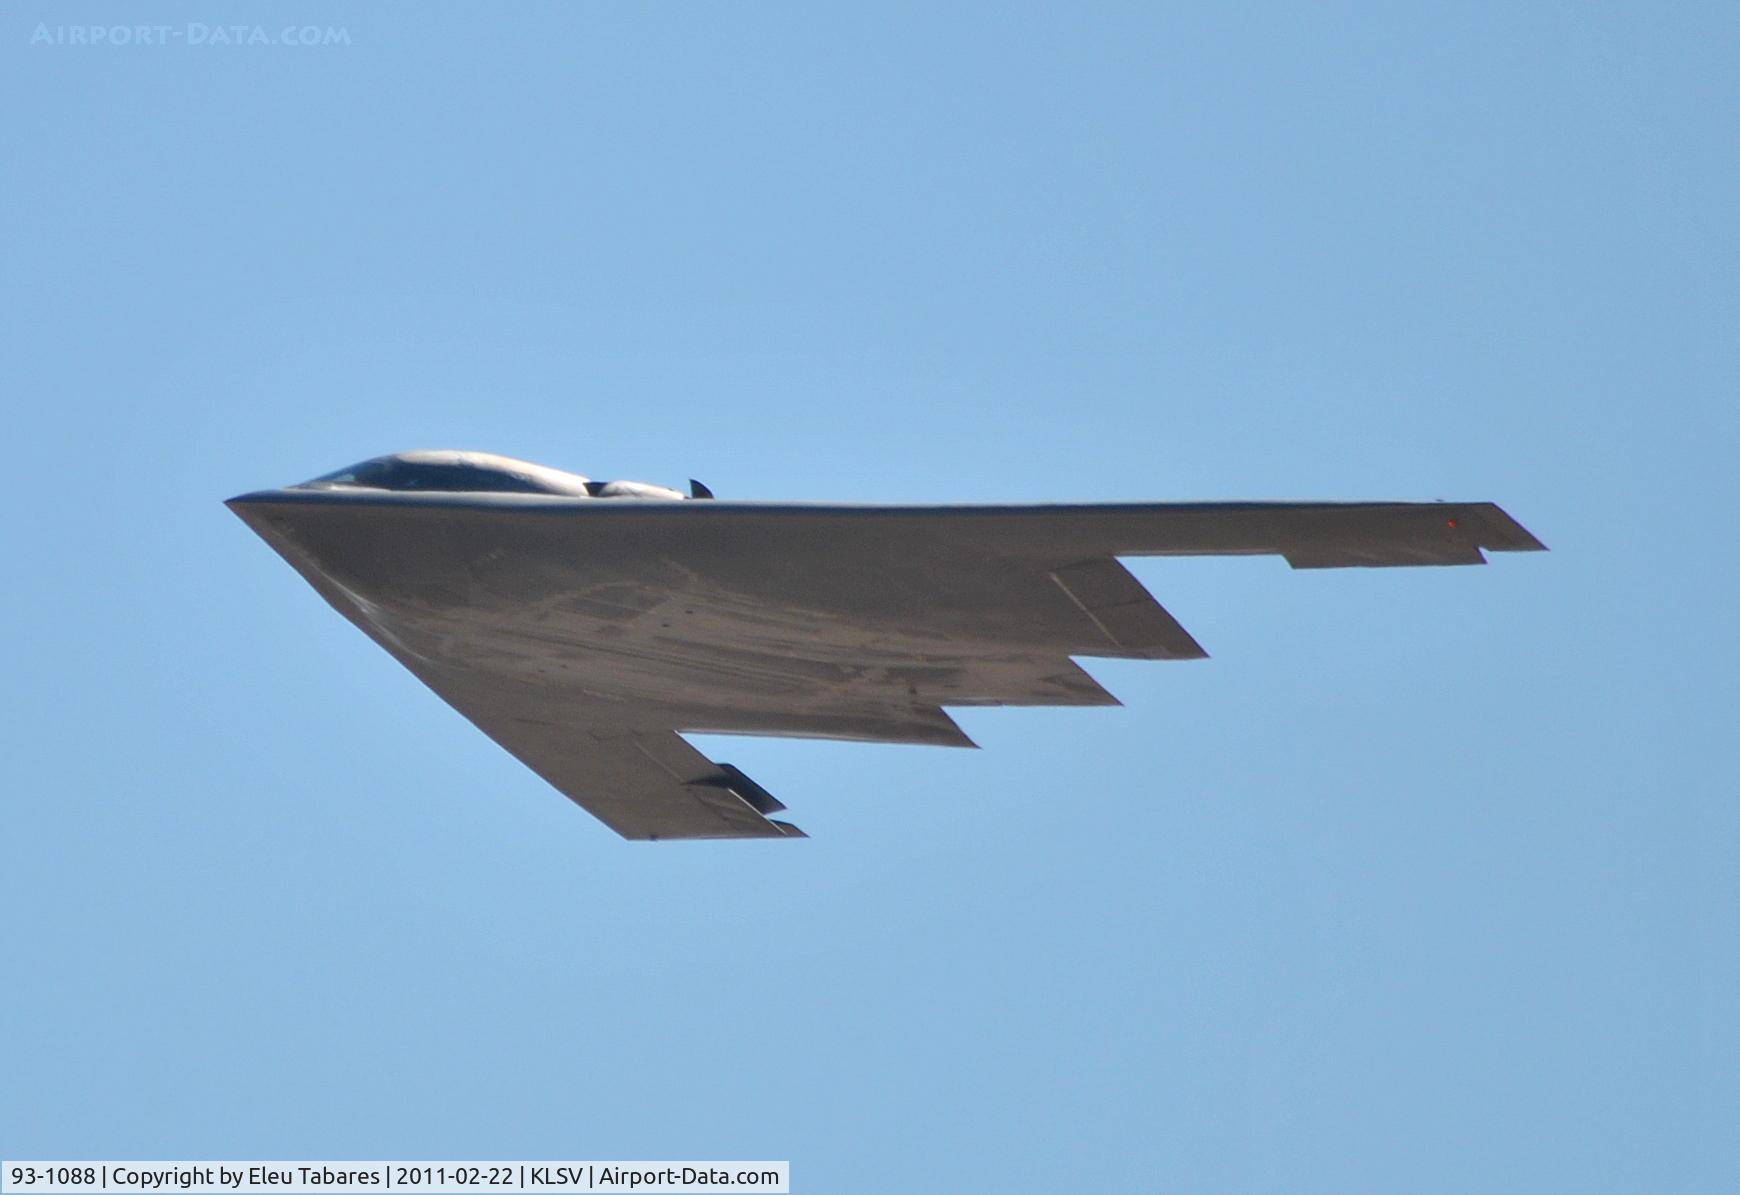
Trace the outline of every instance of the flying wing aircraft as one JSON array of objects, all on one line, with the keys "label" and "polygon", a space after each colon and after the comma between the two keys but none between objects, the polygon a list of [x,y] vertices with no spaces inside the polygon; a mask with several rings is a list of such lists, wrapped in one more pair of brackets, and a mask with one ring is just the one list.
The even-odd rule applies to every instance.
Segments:
[{"label": "flying wing aircraft", "polygon": [[770,817],[785,806],[735,767],[707,759],[678,732],[768,735],[972,747],[944,706],[1117,705],[1072,656],[1183,660],[1207,653],[1116,559],[1120,556],[1281,555],[1295,568],[1484,564],[1484,551],[1542,551],[1542,544],[1494,503],[1205,503],[1007,506],[915,506],[719,501],[697,482],[688,494],[640,482],[605,482],[492,454],[442,451],[386,455],[294,487],[245,494],[227,504],[338,610],[470,721],[570,799],[627,839],[803,837],[793,825]]}]

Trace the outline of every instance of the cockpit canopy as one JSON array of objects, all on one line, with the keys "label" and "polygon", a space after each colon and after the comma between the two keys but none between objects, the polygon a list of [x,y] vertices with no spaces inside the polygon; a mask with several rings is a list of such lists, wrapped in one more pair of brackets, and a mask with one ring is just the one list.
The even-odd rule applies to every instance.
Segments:
[{"label": "cockpit canopy", "polygon": [[388,457],[367,461],[315,479],[310,486],[343,486],[398,491],[563,493],[568,491],[511,471],[482,467],[469,463],[421,463]]},{"label": "cockpit canopy", "polygon": [[297,488],[318,489],[368,489],[401,492],[550,494],[578,497],[680,499],[685,496],[679,491],[639,482],[598,482],[573,473],[493,454],[450,451],[418,451],[378,457],[314,479]]}]

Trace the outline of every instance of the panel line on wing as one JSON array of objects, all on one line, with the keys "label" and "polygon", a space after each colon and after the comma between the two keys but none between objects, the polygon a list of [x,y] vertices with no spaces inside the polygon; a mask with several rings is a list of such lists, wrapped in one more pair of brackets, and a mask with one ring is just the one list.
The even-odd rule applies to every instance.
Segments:
[{"label": "panel line on wing", "polygon": [[1113,558],[1098,558],[1054,570],[1048,575],[1121,653],[1149,659],[1185,659],[1206,658],[1207,653],[1169,612],[1162,607],[1124,566]]}]

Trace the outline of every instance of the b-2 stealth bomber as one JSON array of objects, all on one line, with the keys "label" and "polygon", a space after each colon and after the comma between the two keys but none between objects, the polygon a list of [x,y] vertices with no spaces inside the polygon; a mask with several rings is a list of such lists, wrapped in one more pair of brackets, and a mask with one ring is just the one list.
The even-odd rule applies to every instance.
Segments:
[{"label": "b-2 stealth bomber", "polygon": [[563,794],[627,839],[803,837],[797,828],[773,817],[785,806],[735,767],[709,760],[678,732],[785,736],[972,747],[944,706],[1112,706],[1118,704],[1072,657],[1188,660],[1207,653],[1117,560],[1121,556],[1280,555],[1294,568],[1482,564],[1484,551],[1539,551],[1544,546],[1494,503],[1189,503],[1008,506],[855,505],[717,500],[697,482],[688,493],[638,482],[602,481],[489,453],[439,451],[390,454],[289,488],[243,494],[227,504],[331,604],[459,712]]}]

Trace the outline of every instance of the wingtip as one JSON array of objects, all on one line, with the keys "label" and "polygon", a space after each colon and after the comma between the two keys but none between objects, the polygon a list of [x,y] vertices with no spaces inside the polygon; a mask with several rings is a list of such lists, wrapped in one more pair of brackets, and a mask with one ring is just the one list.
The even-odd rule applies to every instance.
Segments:
[{"label": "wingtip", "polygon": [[1549,551],[1548,547],[1518,520],[1497,503],[1485,503],[1491,515],[1491,542],[1483,541],[1480,546],[1490,551]]}]

